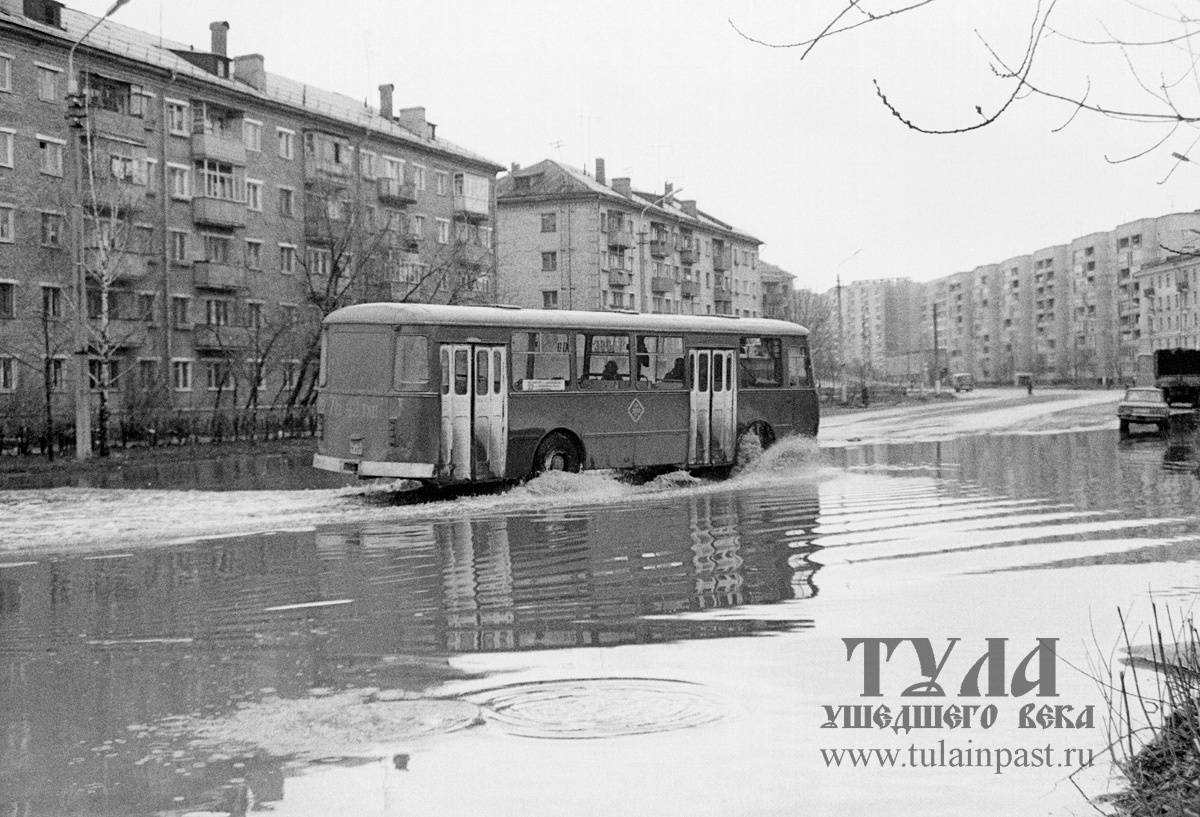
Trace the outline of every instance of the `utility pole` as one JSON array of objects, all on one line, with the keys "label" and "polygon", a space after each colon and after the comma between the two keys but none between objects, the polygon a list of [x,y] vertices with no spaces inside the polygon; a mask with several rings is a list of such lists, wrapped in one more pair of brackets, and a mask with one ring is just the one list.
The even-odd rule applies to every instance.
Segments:
[{"label": "utility pole", "polygon": [[933,319],[934,379],[935,392],[940,394],[941,388],[941,375],[939,351],[938,322],[938,313],[936,299],[932,303]]},{"label": "utility pole", "polygon": [[838,346],[839,356],[840,402],[844,405],[847,401],[847,394],[845,360],[844,329],[844,319],[842,305],[842,291],[839,272],[837,276],[837,300],[839,335],[839,341]]}]

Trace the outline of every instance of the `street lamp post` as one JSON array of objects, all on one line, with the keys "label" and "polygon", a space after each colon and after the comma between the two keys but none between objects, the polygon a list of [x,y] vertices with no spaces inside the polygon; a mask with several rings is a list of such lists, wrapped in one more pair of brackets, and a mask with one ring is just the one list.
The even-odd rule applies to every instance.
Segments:
[{"label": "street lamp post", "polygon": [[75,348],[78,364],[75,388],[75,451],[77,460],[85,460],[91,456],[92,436],[90,406],[86,277],[84,256],[82,206],[84,193],[82,152],[84,148],[84,131],[88,105],[86,95],[80,94],[79,83],[74,68],[75,51],[96,29],[100,24],[130,0],[116,0],[112,7],[72,44],[68,52],[67,67],[67,118],[75,135],[71,148],[70,171],[74,180],[75,188],[71,211],[74,272],[74,283],[76,294],[75,335]]},{"label": "street lamp post", "polygon": [[642,298],[643,312],[647,303],[647,288],[645,272],[646,240],[646,233],[642,226],[642,221],[650,208],[682,191],[683,187],[669,190],[662,195],[656,198],[643,207],[639,215],[638,226],[640,239],[639,244],[639,269],[640,287]]}]

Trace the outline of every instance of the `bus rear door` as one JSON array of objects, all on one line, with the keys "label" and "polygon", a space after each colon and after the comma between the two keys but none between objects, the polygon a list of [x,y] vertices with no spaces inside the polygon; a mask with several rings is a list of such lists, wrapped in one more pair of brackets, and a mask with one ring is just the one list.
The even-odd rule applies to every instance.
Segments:
[{"label": "bus rear door", "polygon": [[736,381],[734,375],[734,367],[737,351],[726,349],[691,349],[689,353],[690,397],[689,442],[688,464],[693,466],[731,464],[734,459],[734,447],[736,436]]},{"label": "bus rear door", "polygon": [[497,479],[503,476],[506,463],[507,425],[506,347],[475,344],[443,344],[440,351],[442,375],[441,436],[439,472],[442,477],[454,481]]}]

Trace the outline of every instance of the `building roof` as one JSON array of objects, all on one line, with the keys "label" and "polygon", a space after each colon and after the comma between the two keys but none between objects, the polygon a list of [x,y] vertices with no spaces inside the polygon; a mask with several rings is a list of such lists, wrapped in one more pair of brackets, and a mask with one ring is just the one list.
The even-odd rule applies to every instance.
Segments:
[{"label": "building roof", "polygon": [[[99,51],[138,62],[221,89],[258,98],[311,114],[332,118],[345,124],[368,129],[386,137],[489,166],[495,171],[503,170],[502,165],[442,138],[429,138],[384,118],[370,105],[341,94],[312,86],[267,71],[264,90],[259,90],[240,80],[218,77],[188,62],[172,51],[196,51],[191,45],[172,41],[119,24],[110,19],[100,22],[77,52],[76,59],[86,66],[87,52]],[[97,17],[64,6],[61,12],[62,28],[47,25],[11,12],[0,5],[0,19],[60,40],[67,48],[97,23]]]},{"label": "building roof", "polygon": [[343,324],[428,325],[521,327],[568,330],[593,329],[626,332],[639,330],[653,332],[739,333],[744,335],[807,336],[808,330],[797,323],[763,318],[746,318],[731,316],[668,314],[646,314],[630,312],[526,309],[506,306],[464,306],[389,302],[355,305],[336,310],[324,319],[326,324]]},{"label": "building roof", "polygon": [[[518,201],[526,197],[540,199],[582,194],[596,195],[632,209],[646,208],[647,213],[654,213],[697,228],[727,233],[747,242],[762,244],[761,240],[699,209],[695,217],[687,213],[679,200],[661,194],[631,189],[629,198],[581,170],[555,160],[546,159],[529,167],[515,169],[498,181],[497,194],[498,205],[505,200]],[[542,177],[527,193],[516,191],[514,179],[524,177],[529,178]]]}]

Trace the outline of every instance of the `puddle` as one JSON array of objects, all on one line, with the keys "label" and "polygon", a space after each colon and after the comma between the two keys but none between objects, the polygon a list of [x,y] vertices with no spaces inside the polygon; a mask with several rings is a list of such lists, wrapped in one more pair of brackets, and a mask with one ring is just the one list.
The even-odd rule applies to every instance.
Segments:
[{"label": "puddle", "polygon": [[486,719],[509,733],[525,737],[557,739],[591,739],[666,732],[700,726],[718,721],[724,716],[722,710],[698,685],[680,681],[640,678],[600,678],[559,680],[515,685],[470,694],[463,697],[482,707]]}]

